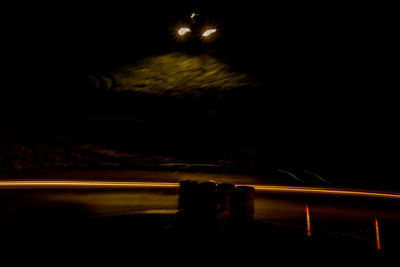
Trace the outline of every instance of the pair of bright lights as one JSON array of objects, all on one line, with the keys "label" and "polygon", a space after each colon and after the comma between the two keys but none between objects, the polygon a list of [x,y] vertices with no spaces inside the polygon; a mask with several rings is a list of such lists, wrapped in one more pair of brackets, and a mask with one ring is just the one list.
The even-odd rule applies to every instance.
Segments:
[{"label": "pair of bright lights", "polygon": [[[178,33],[181,37],[182,36],[192,31],[190,30],[192,29],[185,27],[178,29]],[[216,32],[216,29],[210,29],[203,32],[202,36],[205,37],[206,37]]]}]

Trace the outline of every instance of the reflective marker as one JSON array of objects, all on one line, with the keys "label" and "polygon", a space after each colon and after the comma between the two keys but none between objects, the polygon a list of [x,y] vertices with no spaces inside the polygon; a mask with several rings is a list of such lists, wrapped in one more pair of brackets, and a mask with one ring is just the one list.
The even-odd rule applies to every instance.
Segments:
[{"label": "reflective marker", "polygon": [[311,237],[311,229],[310,220],[309,205],[307,204],[305,208],[306,214],[306,222],[307,236],[310,237]]},{"label": "reflective marker", "polygon": [[374,221],[376,236],[376,248],[377,250],[381,250],[380,238],[379,233],[379,227],[377,217],[376,218],[375,216]]}]

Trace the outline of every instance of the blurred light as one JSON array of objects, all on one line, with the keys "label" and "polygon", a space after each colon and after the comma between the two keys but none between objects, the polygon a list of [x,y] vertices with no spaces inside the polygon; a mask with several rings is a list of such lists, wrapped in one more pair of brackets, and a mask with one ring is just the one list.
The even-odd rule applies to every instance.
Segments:
[{"label": "blurred light", "polygon": [[189,32],[191,32],[190,28],[183,27],[178,30],[178,34],[182,36]]},{"label": "blurred light", "polygon": [[371,191],[362,191],[354,190],[350,188],[347,189],[343,188],[339,188],[313,187],[289,186],[277,186],[255,185],[251,185],[258,191],[265,191],[287,193],[294,193],[311,194],[334,195],[338,195],[356,197],[370,197],[383,198],[396,199],[400,199],[400,194],[398,193],[383,192]]},{"label": "blurred light", "polygon": [[[173,188],[179,188],[179,183],[169,182],[137,182],[129,181],[125,182],[113,181],[97,181],[57,180],[0,180],[0,189],[14,188],[49,187],[55,188],[60,187],[85,187],[90,188],[103,187],[126,188],[149,187],[162,188],[166,187]],[[313,194],[345,196],[358,197],[372,197],[393,199],[400,200],[400,194],[398,193],[367,191],[360,191],[349,189],[340,189],[317,187],[280,186],[262,185],[256,185],[236,184],[236,186],[250,186],[254,187],[256,191],[279,192],[284,193],[290,193]]]},{"label": "blurred light", "polygon": [[197,16],[199,15],[195,13],[192,13],[190,17],[192,20]]},{"label": "blurred light", "polygon": [[40,180],[18,181],[11,180],[9,181],[0,181],[0,189],[15,188],[103,188],[143,188],[178,188],[180,183],[172,183],[150,182],[124,182],[114,181],[110,182],[104,181],[84,181],[62,180]]},{"label": "blurred light", "polygon": [[202,35],[204,37],[206,37],[216,32],[216,29],[208,29],[210,30],[206,30]]}]

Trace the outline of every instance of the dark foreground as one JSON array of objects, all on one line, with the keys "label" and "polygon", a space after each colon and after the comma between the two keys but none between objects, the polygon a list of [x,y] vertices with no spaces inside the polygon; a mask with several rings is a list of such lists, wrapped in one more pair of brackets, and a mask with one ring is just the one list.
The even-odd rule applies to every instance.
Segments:
[{"label": "dark foreground", "polygon": [[[217,222],[200,218],[192,219],[179,215],[177,208],[177,189],[81,190],[68,189],[1,190],[1,214],[0,231],[3,256],[11,257],[14,263],[35,263],[57,265],[68,263],[76,265],[87,264],[93,265],[109,261],[112,266],[133,265],[143,263],[147,265],[171,264],[182,266],[197,264],[251,265],[259,263],[272,266],[278,265],[306,264],[310,266],[367,265],[376,264],[382,266],[392,264],[395,256],[400,247],[398,242],[400,234],[397,228],[399,224],[398,201],[374,199],[348,199],[341,197],[286,195],[257,192],[256,196],[254,220],[247,223],[235,221]],[[379,216],[381,228],[382,250],[376,251],[372,216]],[[311,203],[311,213],[312,237],[306,237],[303,203]]]},{"label": "dark foreground", "polygon": [[4,251],[16,253],[15,261],[42,262],[51,262],[55,264],[70,262],[76,264],[86,263],[95,264],[110,260],[113,266],[120,266],[130,264],[136,264],[143,261],[147,264],[170,264],[182,266],[197,264],[251,265],[259,263],[266,264],[305,264],[313,266],[322,265],[327,266],[334,265],[363,264],[377,263],[379,267],[390,263],[394,255],[393,251],[375,251],[373,246],[362,241],[341,236],[335,236],[327,235],[319,237],[305,238],[303,229],[297,229],[254,222],[246,225],[234,225],[221,229],[203,225],[188,225],[178,227],[175,215],[149,214],[136,215],[99,218],[87,221],[77,228],[57,230],[46,232],[42,229],[36,233],[21,231],[8,235],[3,233],[3,246],[8,247]]}]

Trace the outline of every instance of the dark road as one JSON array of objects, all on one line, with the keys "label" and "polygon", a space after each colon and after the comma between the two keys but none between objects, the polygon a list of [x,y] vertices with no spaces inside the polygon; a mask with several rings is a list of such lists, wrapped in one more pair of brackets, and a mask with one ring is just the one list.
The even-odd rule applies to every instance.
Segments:
[{"label": "dark road", "polygon": [[[179,180],[173,182],[172,180],[151,182],[126,180],[80,180],[76,179],[64,180],[48,180],[1,180],[0,185],[1,200],[0,211],[3,223],[13,223],[16,218],[24,220],[25,231],[32,226],[59,230],[63,227],[75,227],[88,218],[106,218],[118,216],[153,215],[174,216],[177,211]],[[367,247],[374,248],[375,240],[373,220],[376,216],[380,219],[382,246],[386,249],[398,249],[400,245],[400,232],[398,228],[400,224],[400,194],[394,193],[332,188],[287,186],[279,185],[253,185],[256,189],[255,210],[255,222],[292,231],[297,229],[300,233],[305,226],[304,217],[304,209],[307,203],[310,207],[311,227],[314,238],[324,239],[331,236],[355,240],[362,243]],[[224,176],[219,182],[236,180],[242,184],[247,178]],[[206,179],[199,174],[193,174],[191,178]]]}]

